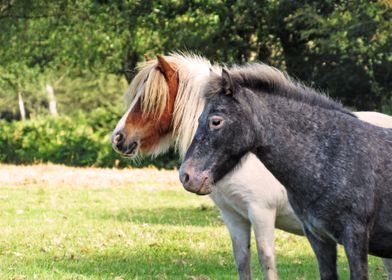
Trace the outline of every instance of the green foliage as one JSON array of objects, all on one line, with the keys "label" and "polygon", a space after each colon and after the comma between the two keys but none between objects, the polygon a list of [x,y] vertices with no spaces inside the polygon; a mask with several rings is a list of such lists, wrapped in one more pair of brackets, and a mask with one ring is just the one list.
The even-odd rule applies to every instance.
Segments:
[{"label": "green foliage", "polygon": [[382,110],[382,105],[391,104],[392,98],[391,84],[392,78],[392,10],[385,1],[343,1],[338,4],[334,1],[306,1],[302,3],[288,0],[280,1],[274,12],[274,28],[282,43],[288,72],[307,82],[325,90],[332,96],[341,100],[344,104],[360,110]]},{"label": "green foliage", "polygon": [[[107,1],[85,0],[73,2],[62,0],[48,2],[38,1],[6,1],[0,5],[0,49],[7,50],[0,53],[0,84],[1,110],[7,110],[17,114],[16,97],[19,91],[26,97],[27,109],[34,115],[42,114],[46,109],[39,110],[38,106],[45,107],[46,100],[42,90],[46,83],[54,84],[55,92],[60,92],[59,102],[62,112],[67,114],[76,109],[86,110],[86,104],[105,98],[114,102],[120,97],[124,87],[121,77],[132,78],[135,66],[146,51],[152,55],[178,50],[189,50],[198,52],[213,60],[229,63],[242,63],[254,60],[260,60],[287,70],[291,74],[311,84],[326,90],[333,96],[342,100],[345,104],[361,110],[381,110],[382,105],[391,104],[392,58],[392,8],[384,1],[307,1],[301,2],[288,0],[272,1],[212,1],[208,0],[186,1]],[[115,79],[108,74],[115,75],[118,83],[103,95],[99,95],[103,84]]]},{"label": "green foliage", "polygon": [[[119,116],[115,115],[117,118],[108,118],[107,112],[101,109],[98,109],[90,115],[85,115],[81,114],[77,117],[72,118],[68,117],[54,118],[48,117],[22,122],[10,122],[0,121],[0,162],[18,164],[29,164],[43,162],[61,163],[66,165],[81,166],[119,167],[132,166],[138,167],[154,165],[160,168],[175,168],[178,164],[178,156],[173,151],[167,155],[159,157],[153,160],[145,159],[141,159],[137,161],[128,160],[117,155],[112,149],[110,142],[111,131],[108,127],[108,124],[113,125]],[[102,116],[106,117],[104,120]]]}]

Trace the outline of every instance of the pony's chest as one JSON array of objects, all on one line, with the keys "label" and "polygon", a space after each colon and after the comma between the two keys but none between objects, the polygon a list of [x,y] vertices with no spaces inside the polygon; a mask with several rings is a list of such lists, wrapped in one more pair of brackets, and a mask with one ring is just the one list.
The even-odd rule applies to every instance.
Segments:
[{"label": "pony's chest", "polygon": [[277,215],[292,215],[291,209],[288,205],[286,190],[273,176],[257,158],[254,154],[249,153],[242,159],[241,163],[232,171],[225,176],[213,186],[213,191],[210,196],[217,205],[223,214],[228,213],[241,216],[245,219],[249,220],[252,213],[252,209],[274,209]]},{"label": "pony's chest", "polygon": [[213,187],[213,191],[210,196],[220,209],[223,212],[231,212],[236,215],[239,215],[245,219],[249,220],[251,215],[253,214],[254,209],[274,209],[278,215],[291,214],[292,212],[286,209],[288,204],[286,193],[284,191],[271,192],[273,193],[264,192],[271,186],[262,184],[264,183],[259,181],[252,183],[248,180],[244,181],[231,180],[233,181],[221,181]]},{"label": "pony's chest", "polygon": [[239,182],[234,180],[235,181],[230,181],[220,182],[213,187],[213,191],[210,196],[220,209],[224,212],[233,212],[241,216],[246,219],[248,218],[248,210],[253,200],[252,197],[251,190],[249,185],[244,185]]}]

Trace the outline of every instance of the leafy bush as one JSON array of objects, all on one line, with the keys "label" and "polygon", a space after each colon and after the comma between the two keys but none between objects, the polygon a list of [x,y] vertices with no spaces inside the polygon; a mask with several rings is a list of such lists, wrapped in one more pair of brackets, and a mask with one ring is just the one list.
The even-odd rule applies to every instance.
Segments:
[{"label": "leafy bush", "polygon": [[72,117],[63,117],[55,118],[49,117],[21,122],[16,121],[12,122],[0,121],[0,162],[16,164],[30,164],[40,162],[49,162],[75,166],[125,167],[130,165],[137,167],[152,165],[162,168],[175,168],[178,164],[177,155],[172,151],[166,155],[154,159],[144,158],[136,162],[132,160],[121,157],[113,151],[110,142],[110,135],[118,116],[115,116],[110,119],[108,112],[104,113],[99,108],[87,117],[82,114]]}]

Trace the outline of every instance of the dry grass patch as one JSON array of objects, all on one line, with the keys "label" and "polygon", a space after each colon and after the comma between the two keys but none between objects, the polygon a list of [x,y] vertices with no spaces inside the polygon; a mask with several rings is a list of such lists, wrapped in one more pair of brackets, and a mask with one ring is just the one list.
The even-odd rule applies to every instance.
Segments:
[{"label": "dry grass patch", "polygon": [[24,186],[29,187],[37,186],[42,187],[65,187],[88,188],[130,187],[150,190],[173,189],[183,189],[179,183],[177,170],[158,170],[152,167],[151,168],[135,169],[133,168],[119,169],[84,167],[73,167],[50,164],[41,164],[39,165],[22,165],[18,166],[12,165],[0,165],[0,187]]}]

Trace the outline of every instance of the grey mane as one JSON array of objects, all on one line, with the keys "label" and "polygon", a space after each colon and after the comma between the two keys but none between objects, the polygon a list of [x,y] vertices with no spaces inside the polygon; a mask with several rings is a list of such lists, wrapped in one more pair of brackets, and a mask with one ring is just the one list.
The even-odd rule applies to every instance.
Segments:
[{"label": "grey mane", "polygon": [[[258,92],[260,91],[264,93],[274,94],[303,103],[330,110],[335,110],[356,117],[353,113],[343,107],[341,103],[333,100],[324,94],[306,86],[299,82],[291,78],[291,77],[275,68],[261,63],[255,63],[244,66],[236,66],[230,69],[230,74],[233,81],[243,87],[245,87]],[[221,78],[216,76],[211,78],[209,86],[206,91],[206,97],[207,99],[216,94],[221,90]]]}]

